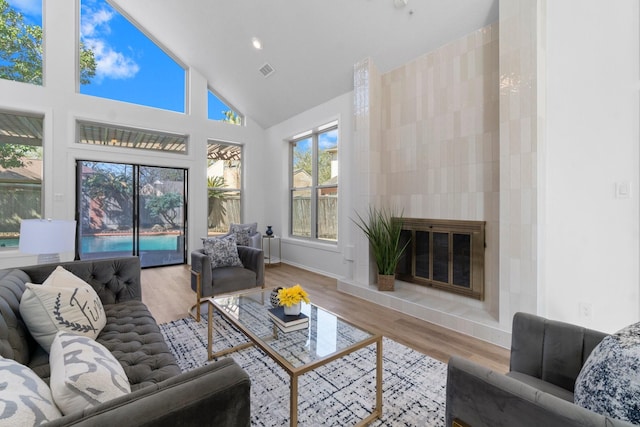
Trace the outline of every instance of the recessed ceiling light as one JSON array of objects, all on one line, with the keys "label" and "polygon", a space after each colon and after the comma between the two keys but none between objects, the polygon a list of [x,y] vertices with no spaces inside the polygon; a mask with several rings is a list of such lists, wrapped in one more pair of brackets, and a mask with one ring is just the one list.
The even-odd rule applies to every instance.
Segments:
[{"label": "recessed ceiling light", "polygon": [[251,39],[253,47],[258,50],[261,50],[262,48],[262,43],[260,39],[256,37],[254,37]]},{"label": "recessed ceiling light", "polygon": [[397,8],[401,8],[405,7],[408,3],[408,0],[394,0],[394,6]]}]

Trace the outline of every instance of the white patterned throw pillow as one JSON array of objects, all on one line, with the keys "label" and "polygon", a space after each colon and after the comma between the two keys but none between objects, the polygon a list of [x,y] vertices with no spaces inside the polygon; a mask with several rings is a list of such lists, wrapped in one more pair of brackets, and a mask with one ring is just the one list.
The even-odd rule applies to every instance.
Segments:
[{"label": "white patterned throw pillow", "polygon": [[83,410],[126,394],[130,393],[130,385],[122,366],[106,348],[91,338],[67,332],[59,331],[56,335],[51,347],[50,356],[51,375],[50,379],[51,391],[56,404],[65,415],[74,412]]},{"label": "white patterned throw pillow", "polygon": [[243,224],[236,224],[232,223],[230,226],[229,233],[235,235],[237,245],[246,246],[250,246],[251,242],[250,236],[257,232],[257,223]]},{"label": "white patterned throw pillow", "polygon": [[20,313],[32,336],[48,352],[56,333],[60,330],[65,330],[95,338],[106,325],[106,316],[101,302],[93,287],[63,268],[59,266],[47,279],[42,285],[27,283],[25,291],[20,302]]},{"label": "white patterned throw pillow", "polygon": [[29,426],[36,426],[55,419],[62,416],[55,404],[50,390],[46,383],[29,368],[13,360],[0,357],[0,427]]},{"label": "white patterned throw pillow", "polygon": [[236,242],[234,235],[230,235],[219,238],[209,238],[204,240],[203,244],[205,253],[210,259],[212,268],[227,267],[244,267],[239,257]]},{"label": "white patterned throw pillow", "polygon": [[574,403],[597,413],[636,424],[640,424],[640,323],[636,323],[625,328],[610,336],[604,338],[591,353],[581,370],[576,380],[574,395]]}]

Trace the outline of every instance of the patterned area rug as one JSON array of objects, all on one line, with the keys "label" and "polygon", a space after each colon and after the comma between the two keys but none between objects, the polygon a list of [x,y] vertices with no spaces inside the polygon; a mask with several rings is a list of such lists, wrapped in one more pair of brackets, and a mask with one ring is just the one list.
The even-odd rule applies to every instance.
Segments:
[{"label": "patterned area rug", "polygon": [[[298,418],[300,426],[346,426],[355,424],[369,414],[375,403],[375,346],[371,345],[301,376],[299,380],[299,401]],[[444,426],[446,374],[447,365],[389,339],[383,338],[383,418],[372,422],[370,426]],[[251,395],[252,426],[279,426],[288,425],[289,415],[289,375],[257,347],[251,347],[229,355],[249,374],[252,382]],[[182,370],[187,371],[208,363],[206,354],[207,338],[206,315],[200,324],[189,318],[159,325]],[[244,336],[216,312],[214,319],[214,352],[245,341]]]}]

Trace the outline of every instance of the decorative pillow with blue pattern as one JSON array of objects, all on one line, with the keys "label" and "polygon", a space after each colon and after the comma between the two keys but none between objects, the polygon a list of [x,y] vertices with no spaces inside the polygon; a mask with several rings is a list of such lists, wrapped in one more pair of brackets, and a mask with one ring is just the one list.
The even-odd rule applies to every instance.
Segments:
[{"label": "decorative pillow with blue pattern", "polygon": [[29,368],[13,360],[0,357],[0,427],[9,426],[36,426],[63,416],[55,405],[50,389],[46,383]]},{"label": "decorative pillow with blue pattern", "polygon": [[118,397],[130,393],[130,384],[122,366],[106,348],[91,338],[67,332],[60,331],[56,335],[51,347],[50,356],[51,373],[50,378],[51,391],[55,402],[64,415],[83,410]]},{"label": "decorative pillow with blue pattern", "polygon": [[576,380],[574,395],[574,403],[580,406],[600,414],[640,425],[640,323],[636,323],[625,328],[610,336],[605,337],[602,341],[593,351],[585,363]]},{"label": "decorative pillow with blue pattern", "polygon": [[227,267],[244,267],[239,257],[237,247],[235,236],[231,234],[227,236],[218,238],[209,238],[204,240],[203,244],[205,253],[210,259],[212,268]]}]

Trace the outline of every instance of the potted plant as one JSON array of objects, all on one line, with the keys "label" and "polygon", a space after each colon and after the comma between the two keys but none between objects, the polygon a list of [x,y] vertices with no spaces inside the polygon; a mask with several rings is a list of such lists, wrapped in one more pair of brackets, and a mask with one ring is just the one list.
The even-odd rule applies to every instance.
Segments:
[{"label": "potted plant", "polygon": [[390,209],[370,207],[367,221],[356,212],[359,221],[353,221],[365,234],[369,241],[376,263],[378,271],[378,286],[380,291],[393,291],[394,289],[396,267],[408,243],[401,245],[400,239],[402,227],[401,219],[402,213],[396,216]]}]

